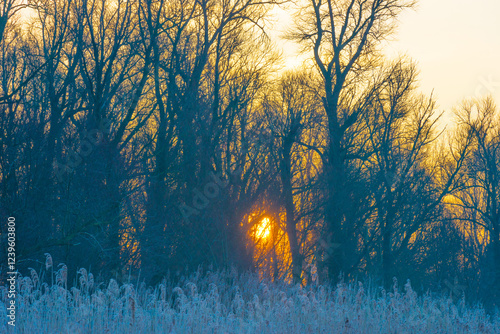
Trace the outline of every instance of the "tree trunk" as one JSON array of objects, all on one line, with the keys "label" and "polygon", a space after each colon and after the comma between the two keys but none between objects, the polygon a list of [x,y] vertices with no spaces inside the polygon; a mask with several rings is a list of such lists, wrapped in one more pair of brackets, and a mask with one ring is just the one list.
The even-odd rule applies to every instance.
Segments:
[{"label": "tree trunk", "polygon": [[392,242],[391,235],[392,233],[390,223],[386,222],[383,235],[382,248],[382,264],[383,274],[384,286],[387,290],[391,287],[392,277],[392,259],[391,246]]},{"label": "tree trunk", "polygon": [[327,251],[327,259],[328,275],[330,280],[336,280],[341,274],[345,272],[345,236],[343,232],[344,210],[347,194],[344,188],[345,175],[344,170],[344,164],[345,156],[343,155],[342,142],[343,135],[339,125],[338,112],[338,108],[340,92],[342,88],[342,81],[338,77],[334,88],[328,80],[325,84],[326,97],[323,102],[326,113],[328,117],[329,136],[328,159],[328,163],[326,167],[328,192],[328,201],[325,210],[325,217],[328,234],[330,238]]},{"label": "tree trunk", "polygon": [[491,241],[493,244],[493,253],[494,251],[493,266],[494,280],[492,286],[492,294],[495,306],[500,306],[499,302],[500,298],[500,224],[494,224],[497,225],[493,227],[491,234]]},{"label": "tree trunk", "polygon": [[292,271],[293,281],[300,284],[302,271],[302,257],[300,253],[300,247],[298,241],[296,224],[294,211],[295,211],[293,195],[291,169],[291,150],[293,143],[292,138],[287,138],[284,143],[283,148],[283,152],[281,172],[283,187],[283,193],[286,215],[286,229],[289,242],[292,259]]},{"label": "tree trunk", "polygon": [[343,229],[343,210],[346,194],[343,188],[343,180],[344,178],[343,165],[337,145],[330,145],[335,147],[330,155],[330,165],[327,171],[329,196],[327,206],[325,209],[325,216],[327,227],[327,231],[329,238],[326,251],[328,258],[327,257],[328,275],[330,280],[336,280],[345,270],[344,248],[345,244]]}]

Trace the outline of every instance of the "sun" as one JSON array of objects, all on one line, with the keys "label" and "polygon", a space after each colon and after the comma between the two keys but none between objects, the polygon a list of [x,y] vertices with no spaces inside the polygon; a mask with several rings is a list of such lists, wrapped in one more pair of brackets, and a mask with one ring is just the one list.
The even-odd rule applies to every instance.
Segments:
[{"label": "sun", "polygon": [[257,238],[266,238],[270,236],[270,231],[271,225],[270,227],[270,222],[269,218],[264,218],[259,224],[256,228],[256,234]]}]

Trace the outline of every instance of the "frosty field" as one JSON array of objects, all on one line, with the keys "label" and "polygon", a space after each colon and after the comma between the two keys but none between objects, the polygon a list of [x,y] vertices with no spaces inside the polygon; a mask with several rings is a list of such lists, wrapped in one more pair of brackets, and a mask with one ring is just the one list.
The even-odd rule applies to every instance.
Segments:
[{"label": "frosty field", "polygon": [[[419,296],[413,291],[409,281],[404,286],[403,291],[399,291],[396,283],[390,292],[361,284],[339,284],[333,288],[322,286],[304,287],[260,280],[253,274],[238,274],[234,271],[198,273],[182,280],[178,287],[165,280],[154,288],[129,283],[120,286],[113,278],[106,284],[95,284],[93,275],[81,268],[78,274],[78,283],[76,287],[65,289],[67,270],[64,266],[54,273],[54,284],[40,283],[39,275],[33,270],[30,277],[19,277],[18,284],[16,326],[15,330],[3,320],[0,325],[0,333],[218,333],[445,333],[500,333],[500,317],[487,315],[483,309],[469,306],[462,300],[453,302],[450,298],[427,295]],[[0,317],[6,319],[7,291],[5,285],[1,290]]]}]

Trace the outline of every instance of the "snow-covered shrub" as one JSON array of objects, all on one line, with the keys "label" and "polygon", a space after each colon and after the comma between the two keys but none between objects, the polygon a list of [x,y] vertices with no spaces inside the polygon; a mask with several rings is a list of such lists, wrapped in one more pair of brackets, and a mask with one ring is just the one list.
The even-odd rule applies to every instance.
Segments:
[{"label": "snow-covered shrub", "polygon": [[[258,275],[248,273],[238,274],[233,270],[207,273],[197,272],[186,278],[177,286],[165,280],[156,287],[148,287],[140,283],[138,287],[130,283],[120,284],[112,279],[106,284],[95,284],[92,274],[83,269],[78,270],[78,285],[70,288],[66,287],[67,267],[63,264],[53,274],[57,278],[53,284],[40,283],[40,275],[31,269],[29,277],[20,277],[17,281],[17,308],[15,332],[5,321],[0,323],[0,333],[177,333],[359,333],[500,333],[500,316],[488,316],[482,308],[468,306],[463,299],[456,304],[448,297],[417,296],[408,280],[404,286],[404,291],[399,290],[396,280],[392,291],[368,287],[361,283],[340,283],[334,288],[320,285],[308,286],[292,285],[259,280]],[[0,316],[6,320],[7,291],[5,286],[0,288]],[[52,258],[47,255],[47,268],[53,270]]]}]

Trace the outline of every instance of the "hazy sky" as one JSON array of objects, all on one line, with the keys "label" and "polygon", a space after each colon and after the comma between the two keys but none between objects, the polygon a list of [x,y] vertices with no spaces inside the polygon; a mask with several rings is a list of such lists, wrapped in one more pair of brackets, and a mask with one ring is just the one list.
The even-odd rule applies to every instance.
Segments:
[{"label": "hazy sky", "polygon": [[[467,97],[473,97],[491,92],[500,108],[500,0],[421,0],[416,10],[407,11],[401,16],[398,31],[387,49],[387,55],[395,56],[399,53],[404,53],[417,61],[420,72],[420,86],[423,93],[430,94],[434,89],[434,94],[437,99],[440,110],[449,110]],[[291,58],[286,62],[291,66],[299,63],[295,56],[296,46],[288,42],[283,45],[285,54]],[[278,30],[284,30],[285,26],[293,22],[281,12],[279,15]]]}]

